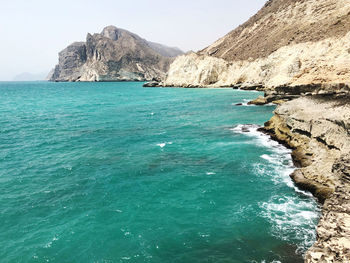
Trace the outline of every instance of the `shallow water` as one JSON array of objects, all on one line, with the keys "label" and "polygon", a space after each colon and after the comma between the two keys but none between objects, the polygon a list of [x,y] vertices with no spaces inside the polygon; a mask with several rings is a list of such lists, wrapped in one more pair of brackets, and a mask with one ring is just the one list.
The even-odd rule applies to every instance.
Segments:
[{"label": "shallow water", "polygon": [[260,93],[223,89],[143,89],[141,83],[54,83],[36,82],[10,83],[2,82],[0,87],[0,257],[2,262],[291,262],[302,262],[302,253],[315,241],[315,227],[318,220],[318,205],[311,196],[295,188],[288,175],[293,171],[289,151],[256,131],[256,126],[241,126],[245,124],[261,125],[272,116],[273,106],[235,106],[235,104],[255,98]]}]

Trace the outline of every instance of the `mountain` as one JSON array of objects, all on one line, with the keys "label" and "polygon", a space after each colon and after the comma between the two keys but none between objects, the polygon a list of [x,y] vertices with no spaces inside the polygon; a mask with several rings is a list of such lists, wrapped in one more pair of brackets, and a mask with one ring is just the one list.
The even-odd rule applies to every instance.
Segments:
[{"label": "mountain", "polygon": [[184,52],[178,48],[176,47],[169,47],[161,44],[148,41],[148,45],[154,50],[158,53],[162,55],[162,56],[169,57],[176,57],[180,55],[184,54]]},{"label": "mountain", "polygon": [[321,41],[328,38],[337,38],[346,35],[350,28],[349,9],[346,5],[350,1],[334,0],[309,1],[303,0],[269,0],[260,11],[245,23],[229,33],[204,50],[198,53],[205,55],[210,55],[230,61],[265,58],[275,51],[285,46],[292,46],[300,43]]},{"label": "mountain", "polygon": [[33,73],[24,72],[17,75],[13,78],[13,81],[36,81],[45,80],[48,72],[36,73],[37,74]]},{"label": "mountain", "polygon": [[87,34],[86,42],[76,42],[70,45],[59,53],[59,63],[52,71],[47,78],[52,81],[112,81],[133,80],[144,81],[165,76],[170,64],[176,56],[183,54],[183,52],[177,48],[173,48],[148,41],[129,31],[112,26],[106,26],[100,34]]},{"label": "mountain", "polygon": [[268,88],[286,85],[293,86],[315,83],[341,83],[348,82],[350,77],[350,0],[269,0],[260,11],[246,22],[217,41],[210,46],[196,53],[179,57],[171,66],[166,80],[164,84],[170,86],[233,86],[237,85],[246,86],[261,86]]}]

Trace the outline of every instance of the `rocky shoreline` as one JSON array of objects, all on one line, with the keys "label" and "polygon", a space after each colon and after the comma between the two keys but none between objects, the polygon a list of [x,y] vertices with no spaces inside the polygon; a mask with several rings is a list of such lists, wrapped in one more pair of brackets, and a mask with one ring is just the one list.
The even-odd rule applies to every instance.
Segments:
[{"label": "rocky shoreline", "polygon": [[198,53],[188,53],[176,58],[160,85],[174,87],[230,87],[234,89],[257,90],[265,92],[265,96],[261,96],[248,104],[262,105],[272,103],[279,105],[274,115],[262,130],[276,140],[293,149],[293,160],[299,168],[291,176],[298,186],[313,193],[323,205],[322,214],[317,230],[317,241],[305,256],[305,262],[350,262],[350,69],[350,0],[269,0],[260,11],[246,22]]},{"label": "rocky shoreline", "polygon": [[[265,97],[261,96],[247,104],[263,105],[270,103],[278,105],[273,116],[259,131],[266,133],[273,139],[293,150],[292,157],[297,169],[290,175],[292,179],[300,189],[310,191],[318,200],[322,206],[322,215],[317,228],[317,241],[308,251],[305,256],[305,263],[332,263],[336,262],[349,263],[350,259],[350,102],[350,85],[342,83],[326,84],[314,84],[294,86],[285,85],[273,88],[263,87],[257,85],[252,88],[244,88],[242,89],[264,91]],[[156,87],[164,87],[164,83],[157,83]],[[239,86],[234,86],[233,89],[242,88]]]},{"label": "rocky shoreline", "polygon": [[[311,192],[318,200],[322,206],[322,215],[317,228],[317,241],[308,251],[305,256],[305,263],[332,263],[336,262],[349,263],[350,259],[350,102],[350,85],[343,83],[320,83],[307,85],[291,86],[285,85],[272,88],[256,85],[252,88],[244,88],[242,89],[264,91],[265,95],[259,97],[247,104],[263,105],[270,103],[278,105],[273,116],[259,131],[266,133],[273,139],[293,150],[292,155],[293,161],[297,168],[290,176],[299,188]],[[164,82],[156,85],[164,87]],[[234,86],[233,89],[242,88],[239,86]]]},{"label": "rocky shoreline", "polygon": [[[301,189],[310,191],[323,205],[321,218],[317,230],[317,241],[309,250],[305,257],[305,262],[350,262],[350,104],[349,106],[350,96],[340,91],[349,88],[340,84],[341,90],[326,95],[320,88],[321,93],[314,90],[312,94],[308,94],[281,104],[275,111],[273,116],[261,130],[270,135],[274,139],[293,149],[292,155],[295,165],[299,168],[290,176]],[[265,97],[273,96],[267,92]]]}]

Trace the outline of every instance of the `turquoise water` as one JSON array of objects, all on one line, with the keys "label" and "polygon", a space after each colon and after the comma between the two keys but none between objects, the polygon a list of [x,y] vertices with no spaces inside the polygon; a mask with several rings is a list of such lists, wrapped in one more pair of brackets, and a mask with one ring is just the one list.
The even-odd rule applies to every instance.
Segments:
[{"label": "turquoise water", "polygon": [[235,104],[255,98],[260,93],[220,89],[143,89],[140,83],[48,83],[43,82],[13,83],[0,82],[0,262],[250,262],[302,262],[302,253],[314,242],[318,211],[317,203],[310,195],[295,188],[288,175],[293,170],[289,151],[256,131],[256,126],[242,126],[242,124],[262,124],[271,117],[275,106],[235,106]]}]

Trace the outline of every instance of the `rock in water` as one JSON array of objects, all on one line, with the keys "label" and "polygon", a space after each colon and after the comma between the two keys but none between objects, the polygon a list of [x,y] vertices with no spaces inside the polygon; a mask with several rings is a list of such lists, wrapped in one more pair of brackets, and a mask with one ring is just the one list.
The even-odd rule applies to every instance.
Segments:
[{"label": "rock in water", "polygon": [[149,82],[145,82],[147,83],[143,84],[143,87],[159,87],[160,85],[160,83],[156,81],[151,81]]},{"label": "rock in water", "polygon": [[51,72],[47,79],[54,81],[124,81],[148,81],[155,78],[164,77],[171,63],[177,55],[183,54],[183,52],[177,48],[170,48],[157,43],[149,42],[135,34],[125,30],[112,26],[108,26],[99,34],[88,34],[86,38],[86,42],[75,42],[59,53],[59,63]]},{"label": "rock in water", "polygon": [[258,98],[252,101],[248,102],[248,105],[263,105],[268,103],[266,98],[262,96],[259,96]]}]

